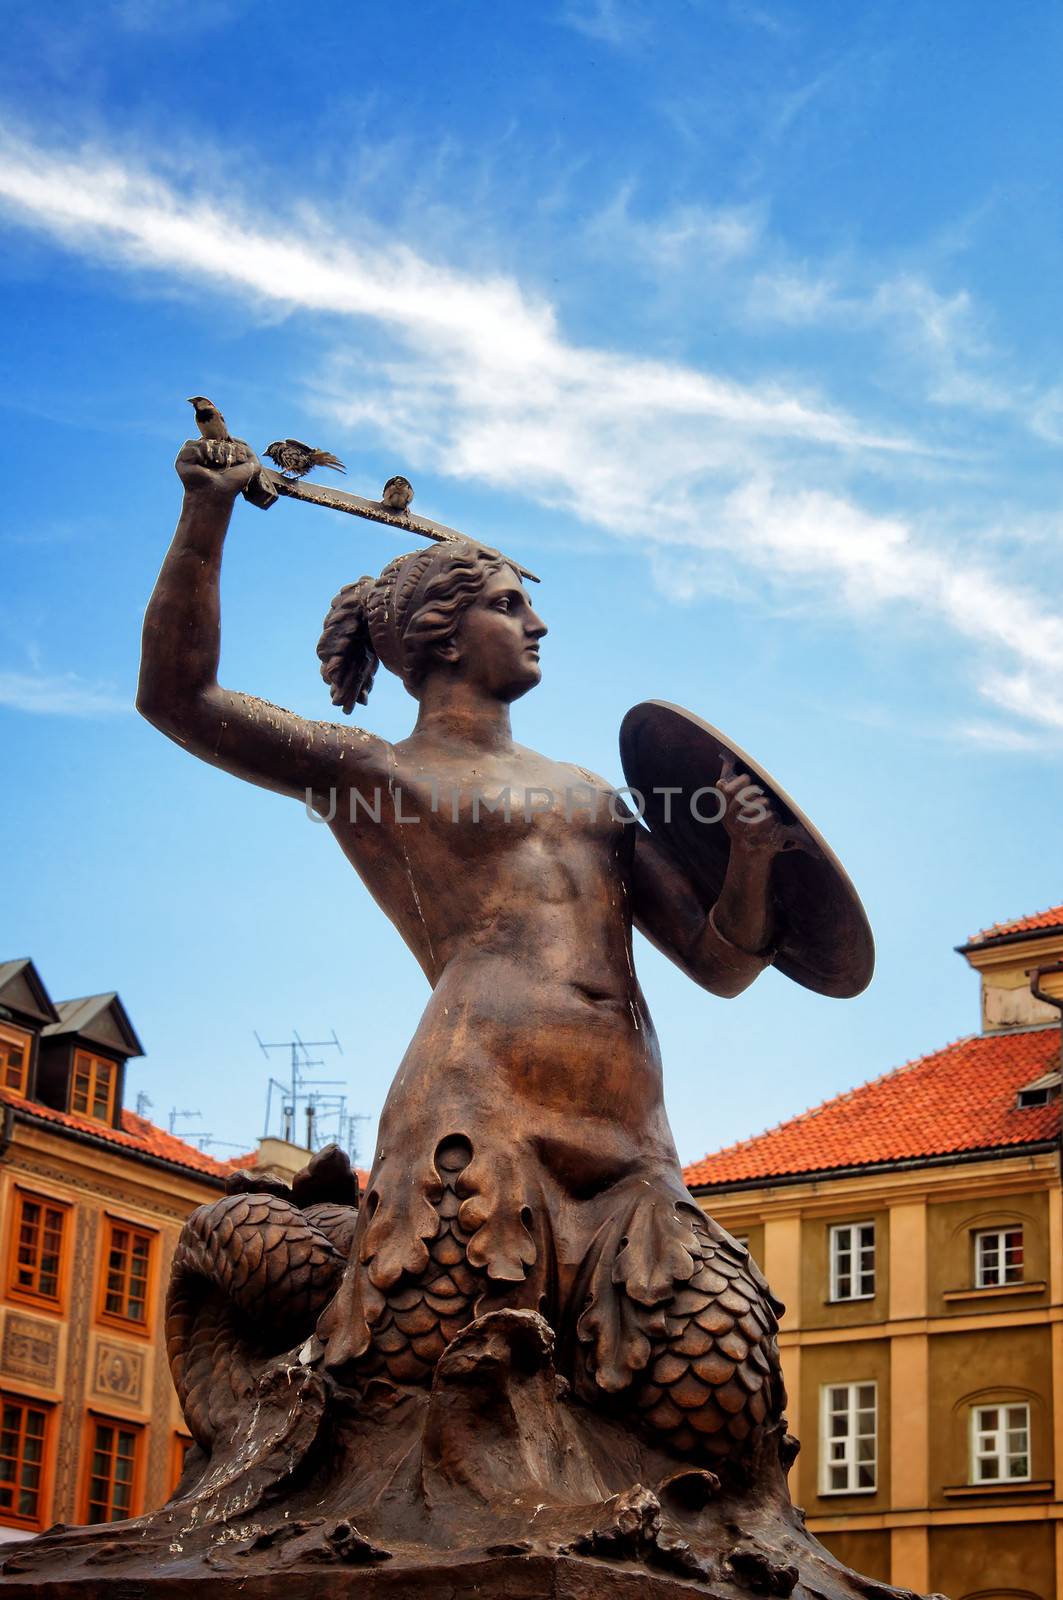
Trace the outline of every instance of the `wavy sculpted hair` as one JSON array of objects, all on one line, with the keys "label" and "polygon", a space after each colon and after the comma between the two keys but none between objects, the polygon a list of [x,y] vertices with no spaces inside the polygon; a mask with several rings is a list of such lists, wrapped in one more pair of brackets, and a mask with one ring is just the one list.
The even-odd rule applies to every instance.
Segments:
[{"label": "wavy sculpted hair", "polygon": [[317,648],[322,678],[330,687],[332,703],[349,715],[356,704],[365,704],[379,663],[397,674],[411,693],[416,692],[433,663],[435,651],[454,635],[463,613],[482,591],[488,578],[508,565],[501,556],[467,540],[427,546],[391,560],[377,579],[365,576],[341,589],[331,603]]}]

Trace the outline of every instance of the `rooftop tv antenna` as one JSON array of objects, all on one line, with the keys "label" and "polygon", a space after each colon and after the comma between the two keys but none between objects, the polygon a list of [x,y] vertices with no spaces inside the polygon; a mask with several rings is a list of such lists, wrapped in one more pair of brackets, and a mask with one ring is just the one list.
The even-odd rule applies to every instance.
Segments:
[{"label": "rooftop tv antenna", "polygon": [[282,1138],[295,1144],[300,1106],[302,1102],[306,1125],[307,1148],[313,1149],[318,1115],[324,1099],[343,1098],[334,1096],[322,1097],[317,1090],[342,1087],[344,1080],[315,1079],[307,1075],[310,1069],[324,1066],[324,1061],[311,1055],[312,1049],[333,1048],[344,1054],[334,1029],[329,1040],[304,1041],[294,1028],[288,1041],[264,1042],[255,1030],[254,1037],[268,1061],[272,1051],[287,1051],[289,1055],[290,1080],[285,1083],[271,1076],[268,1081],[266,1111],[263,1137],[269,1137],[274,1089],[281,1095]]},{"label": "rooftop tv antenna", "polygon": [[180,1110],[175,1107],[170,1110],[168,1121],[168,1130],[170,1134],[174,1134],[178,1120],[202,1119],[202,1112],[198,1110]]}]

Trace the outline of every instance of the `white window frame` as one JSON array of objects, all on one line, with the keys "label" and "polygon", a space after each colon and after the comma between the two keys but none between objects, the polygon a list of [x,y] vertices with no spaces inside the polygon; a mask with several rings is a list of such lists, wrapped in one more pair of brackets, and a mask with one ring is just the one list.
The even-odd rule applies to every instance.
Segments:
[{"label": "white window frame", "polygon": [[[1032,1481],[1030,1410],[1029,1403],[1001,1401],[970,1406],[969,1427],[969,1483],[990,1489],[997,1486]],[[1025,1459],[1025,1473],[1010,1472],[1011,1462]],[[995,1462],[998,1468],[996,1475],[985,1475],[985,1464]],[[985,1417],[992,1413],[996,1413],[996,1424],[991,1427],[985,1425]],[[1019,1436],[1025,1442],[1016,1446],[1013,1441]]]},{"label": "white window frame", "polygon": [[[877,1248],[875,1221],[866,1221],[831,1225],[829,1231],[829,1298],[832,1303],[875,1298],[877,1273]],[[870,1231],[870,1244],[860,1238],[865,1229]],[[849,1292],[844,1292],[844,1282],[848,1278]],[[863,1286],[869,1276],[870,1288]],[[843,1268],[843,1261],[847,1257],[848,1265]]]},{"label": "white window frame", "polygon": [[[987,1230],[977,1230],[974,1235],[975,1286],[979,1288],[1004,1287],[1023,1283],[1025,1271],[1025,1237],[1022,1224]],[[1013,1257],[1009,1262],[1006,1241],[1009,1235],[1019,1235],[1018,1275],[1007,1275],[1017,1265]],[[983,1244],[995,1241],[994,1255],[996,1259],[992,1265],[987,1265],[983,1258]]]},{"label": "white window frame", "polygon": [[[878,1438],[878,1400],[877,1383],[873,1380],[861,1380],[851,1383],[821,1385],[820,1393],[820,1444],[819,1495],[826,1496],[873,1494],[877,1492]],[[834,1416],[845,1414],[846,1426],[844,1433],[834,1434],[832,1430]],[[860,1419],[870,1411],[872,1421],[871,1432],[859,1432]],[[871,1454],[860,1459],[859,1441],[871,1439]],[[858,1480],[861,1468],[869,1470],[872,1482],[860,1484]],[[836,1468],[844,1473],[844,1483],[838,1484],[833,1480]],[[844,1404],[837,1404],[837,1396],[844,1396]]]}]

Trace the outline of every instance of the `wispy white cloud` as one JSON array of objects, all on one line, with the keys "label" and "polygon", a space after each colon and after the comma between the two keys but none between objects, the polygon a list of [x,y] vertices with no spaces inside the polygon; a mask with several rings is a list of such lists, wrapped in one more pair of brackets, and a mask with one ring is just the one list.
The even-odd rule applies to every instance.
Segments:
[{"label": "wispy white cloud", "polygon": [[1063,444],[1063,385],[1057,385],[1038,394],[1029,396],[1026,409],[1026,415],[1029,427],[1036,436],[1051,444]]},{"label": "wispy white cloud", "polygon": [[1002,723],[975,720],[958,724],[952,730],[952,738],[958,742],[1004,753],[1021,753],[1041,755],[1058,751],[1062,744],[1058,736],[1054,738],[1041,733],[1034,733]]},{"label": "wispy white cloud", "polygon": [[[568,340],[553,307],[509,277],[453,270],[352,226],[344,239],[308,209],[288,232],[276,216],[266,232],[251,205],[185,191],[90,152],[61,155],[10,140],[0,154],[0,202],[12,216],[83,253],[282,311],[347,317],[384,334],[385,355],[371,362],[364,349],[336,356],[312,377],[320,407],[351,428],[372,426],[404,446],[409,461],[559,505],[616,537],[683,552],[687,588],[719,583],[720,560],[754,573],[765,595],[804,593],[839,613],[864,618],[890,609],[927,621],[970,646],[990,702],[1037,725],[1055,722],[1043,706],[1063,703],[1063,622],[1047,599],[970,555],[970,540],[948,542],[912,515],[881,515],[849,493],[824,490],[844,465],[892,461],[899,470],[919,456],[916,443],[859,420],[794,380],[749,384],[677,361],[651,360]],[[912,286],[883,299],[879,315],[910,315],[927,342],[948,350],[969,312],[962,299],[934,300]]]},{"label": "wispy white cloud", "polygon": [[117,25],[134,33],[174,33],[191,29],[198,33],[225,27],[249,9],[252,0],[183,0],[181,7],[174,7],[169,0],[104,0],[102,12]]},{"label": "wispy white cloud", "polygon": [[973,300],[965,289],[944,295],[917,272],[900,270],[868,283],[866,270],[851,261],[818,266],[781,259],[757,272],[749,284],[746,310],[756,320],[797,326],[834,324],[852,327],[888,324],[912,351],[939,362],[987,354],[987,347],[977,326]]},{"label": "wispy white cloud", "polygon": [[591,39],[622,50],[638,43],[646,34],[648,21],[635,0],[566,0],[558,14],[558,21]]},{"label": "wispy white cloud", "polygon": [[111,686],[87,681],[72,673],[51,675],[39,672],[0,671],[0,706],[30,714],[90,718],[128,713],[132,703],[117,695]]},{"label": "wispy white cloud", "polygon": [[[941,410],[987,418],[1002,417],[1044,443],[1063,443],[1063,385],[1042,388],[1015,373],[995,345],[986,316],[967,288],[940,289],[929,279],[925,264],[874,270],[854,251],[818,262],[793,258],[769,231],[766,205],[676,207],[656,212],[638,209],[634,187],[628,184],[592,218],[586,231],[591,248],[616,253],[655,279],[657,287],[674,299],[698,286],[709,293],[721,311],[756,333],[778,328],[876,339],[887,366],[902,364],[922,399]],[[949,240],[954,252],[963,241]]]},{"label": "wispy white cloud", "polygon": [[840,70],[840,64],[827,69],[781,96],[766,121],[765,132],[768,138],[777,141],[786,136],[794,123],[802,116],[809,106],[826,91]]},{"label": "wispy white cloud", "polygon": [[1063,443],[1063,386],[1042,390],[1013,373],[997,351],[971,293],[963,288],[943,293],[918,270],[898,270],[869,285],[865,269],[843,263],[820,268],[784,261],[754,272],[746,288],[743,311],[750,324],[812,329],[830,328],[888,333],[893,354],[903,356],[920,378],[922,398],[939,407],[989,416],[1005,416],[1047,443]]},{"label": "wispy white cloud", "polygon": [[163,183],[87,152],[78,158],[57,156],[10,141],[0,148],[0,200],[13,214],[83,250],[139,268],[210,279],[233,292],[300,310],[345,314],[383,324],[405,337],[411,349],[433,352],[442,382],[455,384],[476,410],[519,389],[520,408],[579,402],[621,418],[652,414],[700,419],[767,436],[793,437],[844,448],[901,452],[914,447],[905,440],[859,427],[843,412],[772,385],[745,386],[684,365],[643,360],[569,343],[561,336],[553,307],[524,293],[512,279],[458,273],[428,261],[401,243],[361,249],[337,238],[318,218],[306,211],[287,237],[274,226],[268,234],[240,217],[233,205],[180,194]]},{"label": "wispy white cloud", "polygon": [[964,559],[961,549],[928,546],[906,520],[872,515],[843,499],[815,491],[795,495],[755,481],[732,494],[726,505],[733,540],[743,542],[753,559],[799,583],[830,582],[848,611],[871,614],[895,602],[937,618],[954,634],[991,651],[1012,665],[984,671],[979,685],[983,694],[1002,708],[1047,726],[1063,728],[1063,617],[1046,609],[1039,595],[1023,590],[1000,574]]},{"label": "wispy white cloud", "polygon": [[777,14],[766,7],[750,3],[749,0],[729,0],[727,8],[729,15],[739,22],[767,33],[778,39],[789,39],[792,35],[795,29]]},{"label": "wispy white cloud", "polygon": [[785,267],[755,271],[745,289],[745,314],[753,324],[784,325],[800,327],[836,319],[839,313],[840,296],[837,284],[830,277],[811,273],[801,268]]},{"label": "wispy white cloud", "polygon": [[627,183],[589,222],[584,232],[585,241],[605,252],[621,249],[625,260],[646,267],[651,273],[671,276],[690,270],[726,267],[749,256],[757,248],[764,226],[763,208],[750,204],[739,206],[679,205],[652,216],[640,216],[634,208],[634,187]]},{"label": "wispy white cloud", "polygon": [[1030,668],[1018,671],[990,675],[983,684],[985,695],[1004,710],[1063,733],[1063,705],[1056,691],[1053,678],[1040,675]]}]

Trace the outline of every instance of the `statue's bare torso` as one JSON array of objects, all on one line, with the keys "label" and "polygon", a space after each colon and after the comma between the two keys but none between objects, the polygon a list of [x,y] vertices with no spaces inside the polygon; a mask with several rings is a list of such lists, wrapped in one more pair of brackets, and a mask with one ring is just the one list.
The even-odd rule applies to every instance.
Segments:
[{"label": "statue's bare torso", "polygon": [[[510,752],[461,764],[407,740],[387,761],[388,782],[354,797],[339,795],[331,830],[419,961],[434,990],[400,1070],[381,1127],[393,1131],[416,1079],[451,1097],[458,1079],[481,1117],[504,1106],[510,1118],[523,1107],[544,1146],[566,1154],[574,1136],[628,1162],[648,1131],[671,1154],[662,1107],[661,1065],[656,1038],[633,968],[631,880],[635,821],[600,778],[518,746]],[[579,1071],[573,1071],[573,1043],[579,1038]]]}]

